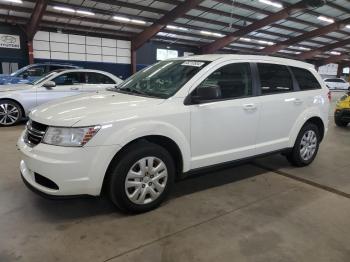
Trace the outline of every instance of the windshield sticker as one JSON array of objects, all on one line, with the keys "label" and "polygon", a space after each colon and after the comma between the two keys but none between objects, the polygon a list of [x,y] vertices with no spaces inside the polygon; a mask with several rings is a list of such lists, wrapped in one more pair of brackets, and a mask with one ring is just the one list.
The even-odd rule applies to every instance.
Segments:
[{"label": "windshield sticker", "polygon": [[200,67],[204,64],[204,62],[192,61],[186,61],[181,64],[181,65],[185,66]]}]

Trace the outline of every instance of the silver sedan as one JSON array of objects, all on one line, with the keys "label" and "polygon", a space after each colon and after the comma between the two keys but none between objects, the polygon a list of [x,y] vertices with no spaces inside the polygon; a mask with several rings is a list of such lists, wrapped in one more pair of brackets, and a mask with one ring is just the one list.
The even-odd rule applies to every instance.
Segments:
[{"label": "silver sedan", "polygon": [[42,104],[56,99],[88,92],[93,92],[116,86],[120,84],[122,80],[115,76],[109,73],[101,71],[84,69],[74,69],[72,70],[60,70],[54,71],[36,81],[29,84],[9,85],[0,87],[0,126],[9,126],[17,124],[22,118],[27,116],[30,111],[35,107]]}]

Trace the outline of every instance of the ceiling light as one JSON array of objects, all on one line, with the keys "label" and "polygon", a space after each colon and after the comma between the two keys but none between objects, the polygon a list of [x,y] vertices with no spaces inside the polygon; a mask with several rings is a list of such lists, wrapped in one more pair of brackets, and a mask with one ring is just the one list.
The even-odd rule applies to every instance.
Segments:
[{"label": "ceiling light", "polygon": [[323,16],[318,16],[317,18],[320,20],[331,23],[334,23],[335,22],[334,19]]},{"label": "ceiling light", "polygon": [[330,54],[335,55],[341,55],[341,53],[336,51],[331,51]]},{"label": "ceiling light", "polygon": [[224,35],[219,33],[215,33],[207,31],[200,31],[201,34],[213,36],[220,37],[224,37]]},{"label": "ceiling light", "polygon": [[259,40],[258,43],[269,45],[274,45],[274,42],[267,41],[261,40]]},{"label": "ceiling light", "polygon": [[141,24],[146,24],[146,22],[141,20],[133,19],[129,20],[134,23]]},{"label": "ceiling light", "polygon": [[218,33],[212,33],[213,36],[219,37],[223,37],[225,35]]},{"label": "ceiling light", "polygon": [[167,29],[178,30],[188,31],[188,29],[187,28],[170,25],[167,25],[166,27]]},{"label": "ceiling light", "polygon": [[63,11],[73,13],[75,13],[75,10],[70,8],[57,6],[55,6],[52,8],[56,10]]},{"label": "ceiling light", "polygon": [[350,29],[350,25],[346,25],[346,28]]},{"label": "ceiling light", "polygon": [[95,15],[95,13],[89,11],[81,10],[77,10],[76,13],[84,15]]},{"label": "ceiling light", "polygon": [[268,0],[259,0],[259,2],[269,5],[279,8],[283,8],[283,5],[279,3],[270,1]]},{"label": "ceiling light", "polygon": [[240,38],[240,40],[248,42],[252,41],[251,40],[250,38]]},{"label": "ceiling light", "polygon": [[306,47],[299,46],[298,48],[301,50],[303,50],[307,51],[312,50],[310,48],[306,48]]},{"label": "ceiling light", "polygon": [[22,4],[23,3],[22,0],[3,0],[4,2],[8,2]]},{"label": "ceiling light", "polygon": [[119,21],[128,22],[130,22],[130,19],[125,17],[115,16],[112,18]]},{"label": "ceiling light", "polygon": [[201,34],[208,35],[212,35],[212,33],[207,31],[200,31]]}]

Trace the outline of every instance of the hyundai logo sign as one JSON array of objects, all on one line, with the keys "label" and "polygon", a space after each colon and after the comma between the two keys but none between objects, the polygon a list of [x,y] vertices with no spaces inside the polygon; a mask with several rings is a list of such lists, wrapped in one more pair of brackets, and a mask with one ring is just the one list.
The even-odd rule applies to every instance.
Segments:
[{"label": "hyundai logo sign", "polygon": [[20,37],[16,35],[14,35],[0,34],[0,48],[7,48],[16,49],[20,49]]}]

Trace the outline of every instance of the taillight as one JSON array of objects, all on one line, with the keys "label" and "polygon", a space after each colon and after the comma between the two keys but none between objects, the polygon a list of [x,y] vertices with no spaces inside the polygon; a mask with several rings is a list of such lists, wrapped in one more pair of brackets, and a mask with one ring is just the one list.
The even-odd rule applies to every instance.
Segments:
[{"label": "taillight", "polygon": [[331,100],[331,92],[329,90],[328,94],[328,98],[330,102]]}]

